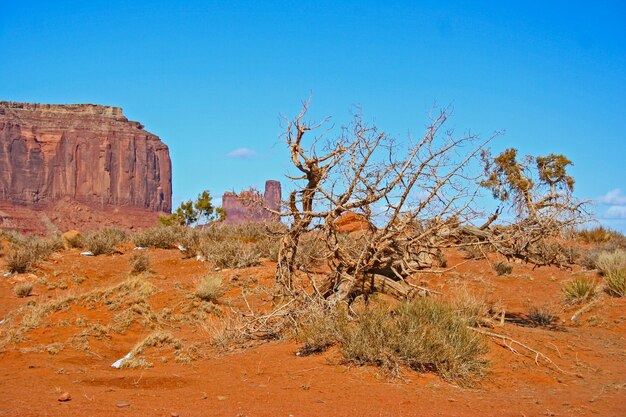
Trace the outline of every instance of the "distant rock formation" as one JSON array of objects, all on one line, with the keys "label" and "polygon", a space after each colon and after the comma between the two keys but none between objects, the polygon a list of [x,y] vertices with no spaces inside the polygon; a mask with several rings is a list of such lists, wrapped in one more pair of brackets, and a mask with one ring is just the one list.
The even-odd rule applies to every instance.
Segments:
[{"label": "distant rock formation", "polygon": [[[146,131],[142,124],[128,120],[123,114],[121,108],[89,104],[63,105],[35,104],[0,101],[0,201],[38,211],[43,211],[61,201],[74,201],[93,209],[112,210],[123,208],[144,210],[148,212],[171,212],[171,163],[167,146],[156,136]],[[6,204],[3,211],[12,211]]]},{"label": "distant rock formation", "polygon": [[222,200],[222,207],[226,212],[225,224],[237,224],[249,222],[280,221],[279,216],[267,210],[280,211],[281,201],[282,197],[281,184],[279,181],[269,180],[265,182],[265,190],[263,196],[259,191],[252,189],[244,191],[238,194],[231,192],[224,193]]}]

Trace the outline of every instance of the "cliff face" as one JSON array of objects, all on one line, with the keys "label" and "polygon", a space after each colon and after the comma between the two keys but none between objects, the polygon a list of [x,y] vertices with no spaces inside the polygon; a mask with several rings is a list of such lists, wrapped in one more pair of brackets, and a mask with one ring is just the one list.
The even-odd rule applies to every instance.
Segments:
[{"label": "cliff face", "polygon": [[168,148],[158,137],[144,130],[140,123],[129,121],[122,113],[122,108],[87,104],[83,105],[54,105],[19,103],[0,101],[0,200],[14,204],[34,206],[44,206],[67,198],[94,207],[125,207],[167,212],[171,211],[171,165]]},{"label": "cliff face", "polygon": [[237,194],[230,192],[226,192],[222,198],[222,207],[226,212],[226,216],[225,223],[232,224],[251,222],[280,221],[279,217],[267,210],[280,211],[281,199],[281,185],[279,181],[269,180],[265,184],[265,191],[262,196],[260,192],[251,189]]}]

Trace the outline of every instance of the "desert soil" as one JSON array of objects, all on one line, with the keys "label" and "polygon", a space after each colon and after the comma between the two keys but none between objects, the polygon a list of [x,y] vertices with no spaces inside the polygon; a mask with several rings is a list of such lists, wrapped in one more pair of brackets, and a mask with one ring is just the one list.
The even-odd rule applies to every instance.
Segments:
[{"label": "desert soil", "polygon": [[[403,370],[401,379],[391,379],[376,367],[358,367],[345,364],[335,347],[321,355],[297,356],[300,345],[291,339],[252,343],[243,349],[219,349],[211,345],[212,327],[205,323],[219,323],[218,312],[224,315],[241,301],[241,288],[254,295],[258,306],[268,305],[269,299],[259,288],[272,286],[273,263],[247,269],[218,271],[231,288],[214,311],[196,320],[192,316],[192,292],[198,280],[214,268],[195,259],[184,259],[178,250],[149,249],[152,272],[144,277],[158,289],[145,299],[124,331],[95,331],[120,319],[114,297],[88,302],[68,302],[45,316],[35,328],[20,333],[22,307],[33,302],[37,305],[114,286],[130,278],[128,262],[134,248],[125,244],[115,256],[82,257],[77,248],[54,254],[34,272],[0,278],[0,330],[2,338],[12,337],[0,350],[0,416],[354,416],[626,416],[626,299],[605,297],[574,324],[570,319],[576,308],[566,308],[562,302],[561,285],[579,273],[600,279],[595,272],[515,265],[511,275],[497,276],[485,260],[471,260],[446,274],[415,277],[416,282],[446,294],[463,287],[504,308],[510,320],[487,330],[507,335],[549,356],[562,371],[516,346],[517,354],[490,338],[490,371],[480,385],[462,388],[433,375]],[[145,355],[154,366],[146,369],[114,369],[110,365],[159,327],[182,341],[180,362],[171,346],[149,348]],[[557,324],[548,328],[530,326],[525,318],[531,307],[548,308],[559,316]],[[162,313],[164,309],[181,315],[178,320],[156,324],[146,311]],[[31,296],[18,299],[13,288],[25,282],[34,284]],[[69,401],[57,401],[66,392],[72,397]],[[451,265],[461,258],[451,253]],[[6,270],[0,257],[0,271]]]}]

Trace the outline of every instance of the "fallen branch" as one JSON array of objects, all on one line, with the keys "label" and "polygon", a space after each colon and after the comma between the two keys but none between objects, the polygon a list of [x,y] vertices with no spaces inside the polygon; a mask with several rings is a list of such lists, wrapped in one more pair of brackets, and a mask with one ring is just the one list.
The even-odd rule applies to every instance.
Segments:
[{"label": "fallen branch", "polygon": [[590,310],[597,304],[599,300],[595,300],[585,305],[575,312],[571,318],[571,321],[575,323],[579,316],[586,312]]},{"label": "fallen branch", "polygon": [[510,337],[501,334],[495,333],[472,327],[468,327],[472,330],[478,333],[491,337],[502,340],[505,346],[512,352],[516,354],[520,354],[517,350],[512,347],[512,344],[518,345],[535,354],[535,361],[536,365],[539,365],[539,359],[542,358],[547,362],[552,365],[560,372],[565,374],[566,372],[561,369],[557,364],[544,354]]}]

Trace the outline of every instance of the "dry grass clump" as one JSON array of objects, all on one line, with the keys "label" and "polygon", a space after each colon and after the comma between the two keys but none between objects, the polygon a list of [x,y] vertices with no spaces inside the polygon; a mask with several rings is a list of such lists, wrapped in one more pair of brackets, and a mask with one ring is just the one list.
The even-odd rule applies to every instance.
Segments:
[{"label": "dry grass clump", "polygon": [[149,368],[154,365],[146,359],[138,356],[144,353],[149,348],[156,348],[171,347],[177,350],[182,349],[182,342],[178,339],[176,339],[170,332],[157,331],[149,335],[132,349],[130,353],[130,357],[121,363],[120,368]]},{"label": "dry grass clump", "polygon": [[17,297],[22,298],[27,297],[31,294],[33,287],[31,284],[18,284],[14,289],[14,293],[15,293]]},{"label": "dry grass clump", "polygon": [[587,243],[596,244],[602,244],[611,243],[618,247],[626,248],[626,236],[619,232],[601,226],[588,229],[583,229],[578,232],[578,237]]},{"label": "dry grass clump", "polygon": [[223,295],[226,291],[222,278],[218,276],[214,275],[209,275],[202,278],[202,280],[198,284],[194,293],[196,297],[202,300],[211,302],[215,301]]},{"label": "dry grass clump", "polygon": [[470,383],[484,374],[488,365],[483,355],[487,352],[487,346],[483,336],[469,329],[470,320],[451,305],[428,298],[421,298],[408,302],[404,302],[393,308],[381,304],[357,314],[354,320],[350,320],[345,310],[337,309],[328,314],[314,315],[305,320],[298,337],[305,343],[303,353],[320,351],[335,343],[339,345],[341,353],[350,362],[361,365],[373,365],[382,366],[397,375],[399,366],[406,366],[421,372],[433,372],[447,379],[463,384]]},{"label": "dry grass clump", "polygon": [[300,326],[295,339],[304,344],[300,350],[298,354],[307,355],[324,351],[336,343],[339,337],[338,322],[345,319],[345,312],[322,305],[314,303],[303,313],[300,319]]},{"label": "dry grass clump", "polygon": [[483,375],[486,369],[487,363],[483,356],[487,351],[487,346],[483,337],[468,328],[467,320],[448,305],[428,298],[424,298],[401,304],[392,310],[384,307],[377,307],[360,314],[353,325],[347,324],[341,327],[341,351],[349,361],[359,364],[375,364],[394,369],[401,364],[421,372],[434,372],[446,379],[462,383],[468,383]]},{"label": "dry grass clump", "polygon": [[511,264],[501,261],[499,261],[492,264],[493,271],[494,270],[497,274],[498,275],[507,275],[511,273],[513,268]]},{"label": "dry grass clump", "polygon": [[563,295],[567,304],[579,304],[591,300],[596,294],[597,283],[592,279],[582,276],[584,277],[577,277],[572,281],[562,287]]},{"label": "dry grass clump", "polygon": [[[247,266],[233,266],[238,263],[231,256],[237,256],[236,251],[243,252],[244,260],[239,264],[254,266],[260,257],[276,260],[277,258],[280,240],[286,229],[281,223],[247,223],[232,225],[217,223],[209,225],[203,228],[196,240],[198,251],[208,260],[225,264],[227,268],[242,268]],[[228,254],[222,259],[215,257],[215,252],[221,243],[229,246],[230,257]]]},{"label": "dry grass clump", "polygon": [[13,235],[13,239],[8,252],[5,258],[6,265],[10,272],[17,273],[23,273],[29,271],[38,263],[44,260],[53,252],[62,249],[62,241],[56,237],[48,238],[44,238],[36,236],[26,237],[18,235]]},{"label": "dry grass clump", "polygon": [[135,275],[144,272],[149,271],[150,267],[150,260],[148,255],[144,253],[133,253],[130,258],[129,262],[131,267],[131,274]]},{"label": "dry grass clump", "polygon": [[144,247],[168,249],[175,248],[184,243],[187,239],[188,235],[192,233],[192,230],[184,226],[178,225],[171,225],[169,226],[159,226],[146,229],[135,233],[132,238],[135,245],[139,247]]},{"label": "dry grass clump", "polygon": [[601,252],[596,262],[596,265],[603,274],[606,282],[606,290],[609,295],[616,297],[622,297],[626,296],[626,251],[622,250],[616,250],[612,252]]},{"label": "dry grass clump", "polygon": [[207,262],[214,263],[217,267],[224,268],[246,268],[258,265],[260,264],[260,254],[257,250],[254,245],[245,243],[240,240],[228,240],[220,241],[212,240],[204,240],[201,244],[200,251]]},{"label": "dry grass clump", "polygon": [[83,242],[86,248],[96,256],[104,254],[111,254],[115,252],[115,247],[120,244],[126,241],[127,235],[125,231],[117,228],[104,228],[86,234],[83,238]]},{"label": "dry grass clump", "polygon": [[545,307],[535,307],[530,308],[527,318],[530,323],[531,324],[537,327],[548,327],[554,324],[558,318],[549,308]]}]

